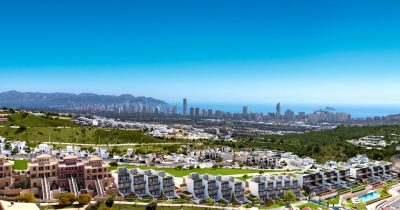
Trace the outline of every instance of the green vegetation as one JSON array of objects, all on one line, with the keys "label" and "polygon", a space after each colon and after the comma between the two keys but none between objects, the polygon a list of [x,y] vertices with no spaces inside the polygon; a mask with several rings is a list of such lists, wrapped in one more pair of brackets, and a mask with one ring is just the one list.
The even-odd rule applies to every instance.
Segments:
[{"label": "green vegetation", "polygon": [[367,186],[366,184],[361,184],[359,185],[358,185],[352,188],[351,189],[352,192],[356,192],[364,190]]},{"label": "green vegetation", "polygon": [[[157,210],[216,210],[213,208],[209,208],[190,206],[162,206],[158,205],[157,208]],[[121,204],[116,204],[112,206],[112,210],[146,210],[146,206],[144,205],[139,205],[131,204],[133,205]],[[107,207],[104,203],[97,205],[91,205],[91,207],[86,209],[91,210],[101,210]]]},{"label": "green vegetation", "polygon": [[378,150],[374,149],[368,150],[362,147],[353,145],[347,142],[346,140],[356,139],[370,135],[375,135],[384,136],[386,141],[400,141],[400,126],[390,125],[385,126],[346,127],[340,126],[332,130],[307,132],[302,134],[269,135],[259,138],[243,138],[235,142],[220,142],[220,144],[226,145],[236,149],[245,148],[260,148],[293,152],[300,156],[308,156],[315,159],[320,163],[324,163],[329,160],[342,161],[346,161],[350,158],[358,154],[366,154],[371,158],[377,160],[388,160],[393,155],[399,153],[396,150],[395,145],[385,147],[383,150]]},{"label": "green vegetation", "polygon": [[388,187],[391,186],[395,185],[400,182],[397,181],[395,180],[390,180],[386,182],[386,184]]},{"label": "green vegetation", "polygon": [[351,188],[345,188],[337,191],[338,195],[341,195],[347,193],[351,191]]},{"label": "green vegetation", "polygon": [[307,207],[312,209],[313,210],[321,209],[323,210],[327,210],[329,209],[323,206],[319,205],[318,205],[314,203],[306,203],[308,204],[304,204],[297,207],[301,210],[302,210],[302,209]]},{"label": "green vegetation", "polygon": [[[165,140],[158,139],[151,137],[140,131],[136,131],[116,129],[100,129],[88,127],[81,127],[74,125],[70,119],[59,119],[52,115],[39,116],[35,116],[22,112],[20,113],[15,113],[8,116],[9,122],[2,127],[0,127],[0,135],[10,140],[28,140],[32,145],[44,142],[49,141],[49,137],[53,141],[75,143],[109,144],[136,143],[154,143],[165,142]],[[14,128],[9,126],[18,126]]]},{"label": "green vegetation", "polygon": [[23,126],[28,128],[31,127],[77,127],[71,120],[65,119],[59,119],[58,117],[50,115],[40,116],[28,115],[30,114],[23,112],[19,112],[21,113],[17,113],[6,116],[9,120],[6,125],[9,126]]},{"label": "green vegetation", "polygon": [[340,200],[340,196],[338,196],[340,195],[336,196],[332,198],[322,201],[324,204],[329,205],[336,204],[334,205],[339,204]]},{"label": "green vegetation", "polygon": [[386,189],[380,189],[376,191],[380,194],[381,197],[390,197],[390,195],[387,191]]},{"label": "green vegetation", "polygon": [[[139,166],[127,165],[121,164],[123,165],[115,166],[110,166],[109,169],[112,170],[116,170],[118,166],[119,167],[135,168],[148,169],[160,170],[164,170],[165,172],[177,177],[181,177],[189,175],[191,173],[196,172],[202,174],[209,173],[207,174],[214,175],[229,175],[242,174],[257,173],[261,170],[253,169],[245,169],[223,168],[199,168],[187,169],[165,168],[161,168],[150,166]],[[262,170],[266,173],[270,173],[277,172],[280,170]]]},{"label": "green vegetation", "polygon": [[27,160],[13,160],[14,164],[12,168],[14,170],[26,170],[28,168],[27,164],[31,161]]},{"label": "green vegetation", "polygon": [[[348,127],[340,126],[336,129],[324,131],[314,131],[301,134],[271,135],[260,137],[238,138],[237,142],[215,141],[164,140],[151,137],[142,131],[136,131],[120,129],[102,129],[87,127],[82,127],[74,125],[70,119],[60,117],[55,114],[47,114],[44,116],[35,116],[20,112],[9,115],[9,122],[5,123],[4,127],[0,127],[0,135],[12,140],[27,140],[31,146],[35,146],[40,143],[48,141],[59,142],[86,144],[113,144],[134,143],[141,144],[135,147],[135,154],[144,154],[150,152],[154,152],[160,154],[164,154],[180,152],[184,153],[189,149],[203,149],[209,147],[229,146],[236,150],[244,148],[259,148],[293,152],[300,156],[308,156],[315,159],[320,163],[324,163],[328,160],[345,161],[358,154],[366,154],[371,158],[377,160],[388,160],[392,155],[397,154],[395,147],[397,145],[388,146],[381,150],[372,149],[368,150],[362,147],[353,145],[346,141],[370,135],[375,135],[384,136],[387,142],[396,141],[400,141],[400,126],[391,125],[383,126]],[[123,146],[116,148],[116,153],[125,151],[127,147]],[[167,145],[153,145],[158,143],[171,143]],[[182,146],[188,147],[182,150]],[[20,126],[13,128],[9,126]]]}]

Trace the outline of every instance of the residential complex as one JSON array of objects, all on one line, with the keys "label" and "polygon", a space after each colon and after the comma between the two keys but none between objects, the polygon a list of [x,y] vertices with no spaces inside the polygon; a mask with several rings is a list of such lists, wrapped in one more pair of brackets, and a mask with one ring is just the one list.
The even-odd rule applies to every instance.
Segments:
[{"label": "residential complex", "polygon": [[194,201],[199,202],[208,198],[209,198],[215,201],[224,200],[228,202],[232,201],[235,198],[239,202],[243,203],[247,201],[244,195],[245,189],[245,182],[237,180],[232,177],[220,176],[214,176],[207,174],[202,174],[192,173],[184,179],[187,186],[187,191],[193,194]]},{"label": "residential complex", "polygon": [[294,176],[290,175],[267,175],[265,176],[259,176],[253,177],[251,181],[249,181],[249,189],[252,195],[258,197],[264,201],[268,199],[274,199],[279,198],[286,192],[290,190],[294,192],[298,196],[300,196],[301,187],[299,177]]},{"label": "residential complex", "polygon": [[175,190],[175,178],[167,173],[163,171],[132,169],[128,170],[127,168],[119,167],[114,175],[116,178],[116,182],[122,195],[129,195],[133,194],[137,196],[151,195],[151,196],[156,198],[159,197],[163,194],[168,198],[172,198],[177,197]]},{"label": "residential complex", "polygon": [[[193,202],[199,203],[211,200],[215,202],[236,203],[250,203],[246,196],[252,196],[264,201],[281,198],[287,192],[291,191],[299,197],[303,197],[301,190],[311,195],[323,196],[328,195],[337,195],[338,191],[348,190],[362,183],[368,183],[373,185],[399,177],[391,171],[393,164],[383,161],[371,161],[364,155],[359,155],[346,162],[338,162],[330,161],[323,165],[313,163],[301,167],[302,171],[287,172],[283,171],[277,174],[262,174],[252,177],[251,180],[244,181],[228,176],[192,173],[176,181],[175,177],[161,170],[145,170],[138,168],[129,169],[125,167],[120,167],[115,171],[111,173],[108,164],[101,158],[97,156],[91,156],[87,158],[79,158],[75,155],[67,155],[57,158],[49,154],[43,153],[33,158],[28,165],[28,170],[12,171],[13,162],[0,155],[0,196],[6,197],[16,197],[27,190],[33,193],[43,201],[50,201],[56,199],[60,193],[70,192],[76,195],[83,193],[88,193],[98,198],[107,197],[108,195],[131,196],[139,198],[166,199],[178,198],[183,193],[189,195]],[[291,154],[281,153],[271,153],[279,156],[278,161],[283,157],[290,158]],[[265,154],[265,152],[254,150],[252,154]],[[223,148],[222,153],[230,152],[229,148]],[[212,152],[222,152],[217,150],[212,150]],[[210,152],[209,150],[201,152]]]},{"label": "residential complex", "polygon": [[40,154],[29,163],[27,171],[16,171],[12,172],[12,163],[3,156],[0,156],[0,186],[2,195],[18,195],[22,190],[30,188],[30,192],[34,193],[40,198],[44,200],[51,200],[56,198],[60,193],[69,192],[78,195],[82,192],[89,193],[95,196],[109,195],[118,193],[118,189],[114,183],[114,178],[108,170],[108,164],[104,162],[101,158],[94,156],[87,159],[80,159],[73,155],[67,155],[60,159],[48,154]]}]

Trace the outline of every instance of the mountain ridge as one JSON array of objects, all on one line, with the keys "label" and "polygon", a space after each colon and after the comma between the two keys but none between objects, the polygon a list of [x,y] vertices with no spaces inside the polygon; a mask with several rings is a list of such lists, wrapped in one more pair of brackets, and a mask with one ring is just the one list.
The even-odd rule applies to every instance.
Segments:
[{"label": "mountain ridge", "polygon": [[77,94],[71,93],[55,92],[51,93],[33,92],[23,92],[12,90],[0,93],[0,106],[3,106],[19,108],[25,107],[38,108],[51,108],[55,107],[62,108],[69,108],[75,105],[128,105],[126,106],[132,105],[144,107],[144,106],[155,107],[169,107],[169,104],[162,100],[151,97],[139,96],[134,96],[130,94],[112,95],[107,95],[91,93],[83,93]]}]

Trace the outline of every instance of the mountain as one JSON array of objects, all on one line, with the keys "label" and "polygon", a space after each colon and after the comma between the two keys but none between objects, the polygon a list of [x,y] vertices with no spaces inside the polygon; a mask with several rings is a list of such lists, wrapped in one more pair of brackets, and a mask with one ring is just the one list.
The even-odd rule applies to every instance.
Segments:
[{"label": "mountain", "polygon": [[132,106],[149,107],[156,108],[154,107],[166,108],[171,106],[164,101],[145,96],[136,97],[129,94],[125,94],[117,96],[113,95],[101,95],[90,93],[75,94],[67,93],[51,93],[29,92],[19,92],[14,90],[11,91],[0,93],[0,106],[6,107],[23,108],[51,108],[68,109],[79,106],[106,106],[127,107]]},{"label": "mountain", "polygon": [[327,106],[327,107],[324,108],[324,111],[332,112],[336,110],[335,108]]}]

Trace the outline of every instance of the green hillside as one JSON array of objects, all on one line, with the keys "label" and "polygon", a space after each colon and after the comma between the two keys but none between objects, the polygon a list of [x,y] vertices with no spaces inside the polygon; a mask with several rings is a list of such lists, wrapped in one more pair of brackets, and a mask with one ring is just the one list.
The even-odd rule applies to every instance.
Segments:
[{"label": "green hillside", "polygon": [[293,152],[300,156],[307,156],[316,159],[319,163],[324,163],[329,160],[345,161],[358,154],[366,154],[371,158],[379,160],[389,160],[392,155],[397,154],[396,147],[397,143],[380,150],[376,149],[368,149],[350,144],[346,140],[356,139],[370,135],[375,135],[384,136],[387,142],[396,141],[400,142],[400,126],[390,125],[385,126],[346,127],[339,127],[333,130],[308,132],[301,134],[272,135],[268,135],[258,138],[246,138],[238,139],[238,143],[221,143],[234,148],[244,148],[248,147],[253,148],[262,148],[283,151]]},{"label": "green hillside", "polygon": [[[101,129],[86,127],[82,127],[76,126],[70,119],[57,119],[57,116],[35,116],[24,113],[14,113],[7,116],[9,118],[9,122],[0,124],[0,136],[6,137],[7,139],[20,140],[24,140],[30,142],[45,142],[50,140],[54,142],[88,143],[102,144],[121,143],[152,143],[165,142],[165,141],[151,137],[140,131],[134,131],[114,129]],[[19,126],[19,128],[13,127],[11,126]]]}]

